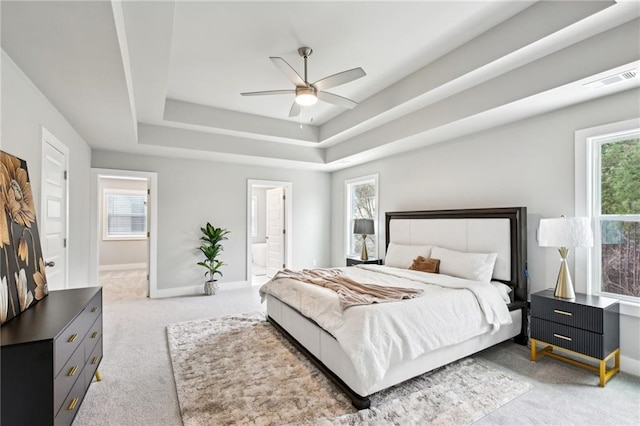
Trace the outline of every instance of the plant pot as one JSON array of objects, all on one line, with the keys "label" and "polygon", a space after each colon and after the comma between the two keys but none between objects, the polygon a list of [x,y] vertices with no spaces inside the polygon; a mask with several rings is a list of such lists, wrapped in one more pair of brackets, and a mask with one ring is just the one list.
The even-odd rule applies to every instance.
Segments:
[{"label": "plant pot", "polygon": [[207,295],[214,295],[218,292],[219,288],[218,283],[217,285],[217,280],[209,280],[204,283],[204,294]]}]

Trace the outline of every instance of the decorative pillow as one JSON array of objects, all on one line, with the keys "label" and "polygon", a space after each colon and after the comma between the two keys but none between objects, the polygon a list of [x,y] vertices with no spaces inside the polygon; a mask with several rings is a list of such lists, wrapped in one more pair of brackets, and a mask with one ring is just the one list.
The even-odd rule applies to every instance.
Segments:
[{"label": "decorative pillow", "polygon": [[407,245],[399,244],[391,242],[388,247],[385,258],[385,266],[407,269],[412,265],[413,260],[418,256],[422,256],[426,258],[430,257],[432,246]]},{"label": "decorative pillow", "polygon": [[470,253],[451,250],[440,247],[433,247],[431,254],[432,257],[440,259],[440,273],[476,281],[489,283],[492,277],[493,271],[497,256],[497,253]]},{"label": "decorative pillow", "polygon": [[510,292],[511,294],[512,289],[511,287],[501,282],[497,281],[491,281],[491,284],[497,289],[505,303],[511,303],[511,299],[509,295]]},{"label": "decorative pillow", "polygon": [[440,259],[426,258],[422,256],[418,256],[413,262],[409,269],[414,270],[425,272],[434,273],[439,273]]}]

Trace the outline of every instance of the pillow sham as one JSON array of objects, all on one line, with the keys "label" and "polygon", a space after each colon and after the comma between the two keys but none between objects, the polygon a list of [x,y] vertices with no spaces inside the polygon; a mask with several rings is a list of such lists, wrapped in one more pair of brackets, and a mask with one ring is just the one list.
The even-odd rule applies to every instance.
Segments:
[{"label": "pillow sham", "polygon": [[501,282],[497,281],[491,281],[490,283],[497,289],[505,303],[511,303],[511,299],[509,293],[511,293],[512,289],[511,287]]},{"label": "pillow sham", "polygon": [[414,270],[425,272],[434,273],[439,273],[440,259],[426,258],[422,256],[418,256],[418,257],[414,259],[412,264],[409,269]]},{"label": "pillow sham", "polygon": [[491,280],[495,263],[497,257],[497,253],[477,253],[461,252],[440,247],[433,247],[430,255],[434,258],[440,259],[440,273],[476,281],[489,283]]},{"label": "pillow sham", "polygon": [[388,247],[385,258],[385,266],[407,269],[412,265],[413,260],[418,256],[422,256],[426,258],[430,257],[432,246],[414,245],[409,245],[399,244],[391,242]]}]

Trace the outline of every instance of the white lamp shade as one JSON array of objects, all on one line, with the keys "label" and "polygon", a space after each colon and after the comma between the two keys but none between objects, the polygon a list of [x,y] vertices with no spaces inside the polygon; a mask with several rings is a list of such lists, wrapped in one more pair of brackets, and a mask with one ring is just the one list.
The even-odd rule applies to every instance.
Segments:
[{"label": "white lamp shade", "polygon": [[593,233],[591,227],[590,219],[586,217],[563,217],[555,218],[541,219],[538,231],[538,238],[539,246],[544,247],[591,247],[593,244]]}]

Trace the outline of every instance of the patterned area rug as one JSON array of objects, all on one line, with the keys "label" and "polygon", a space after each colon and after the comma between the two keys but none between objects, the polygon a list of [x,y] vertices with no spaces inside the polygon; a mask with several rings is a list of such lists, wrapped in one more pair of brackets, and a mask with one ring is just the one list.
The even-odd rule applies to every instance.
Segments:
[{"label": "patterned area rug", "polygon": [[185,426],[229,424],[257,424],[264,425],[301,424],[351,425],[422,424],[461,425],[470,424],[530,389],[530,383],[518,381],[499,371],[467,358],[371,396],[372,408],[358,412],[340,390],[336,387],[266,321],[263,313],[240,315],[172,324],[167,327],[168,341],[182,418]]}]

